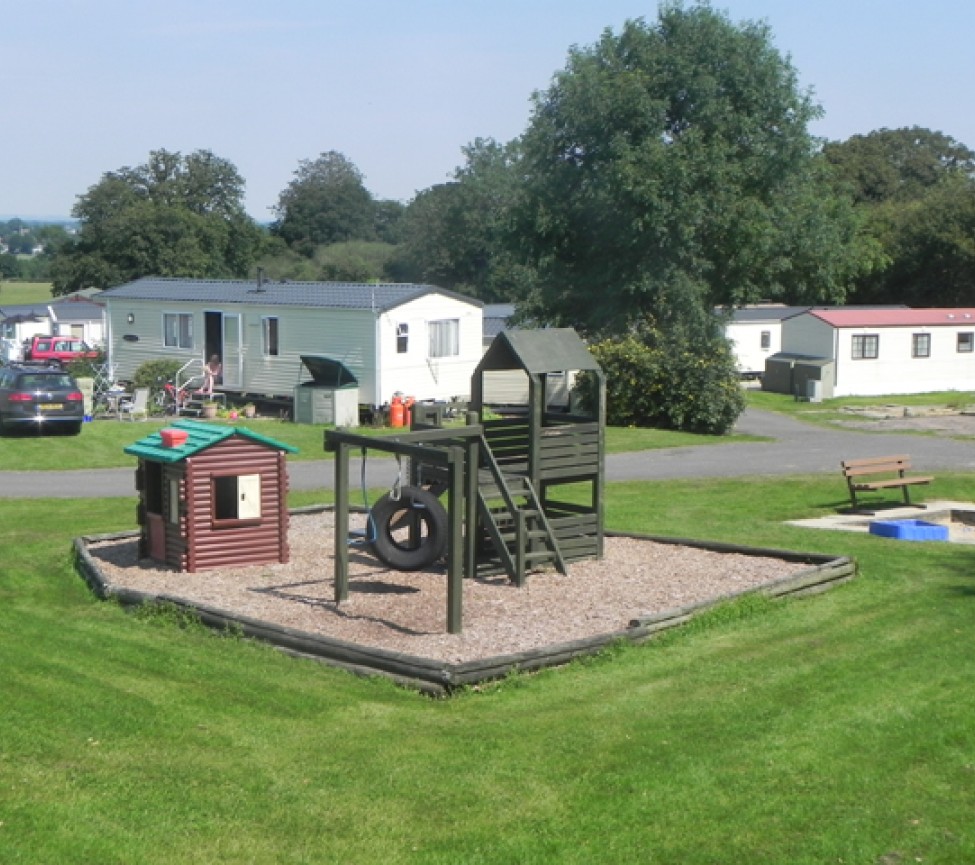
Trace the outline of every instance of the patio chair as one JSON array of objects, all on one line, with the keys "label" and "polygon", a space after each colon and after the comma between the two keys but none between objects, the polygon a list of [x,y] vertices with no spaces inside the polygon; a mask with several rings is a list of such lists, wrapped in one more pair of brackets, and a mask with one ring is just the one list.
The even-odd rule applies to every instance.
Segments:
[{"label": "patio chair", "polygon": [[118,416],[119,420],[127,420],[134,421],[137,419],[148,420],[148,412],[149,388],[136,388],[132,398],[120,400],[118,407]]}]

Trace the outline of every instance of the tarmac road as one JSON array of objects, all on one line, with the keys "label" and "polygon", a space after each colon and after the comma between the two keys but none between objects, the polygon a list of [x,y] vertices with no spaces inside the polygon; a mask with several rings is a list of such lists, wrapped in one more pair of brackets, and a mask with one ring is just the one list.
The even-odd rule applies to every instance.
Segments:
[{"label": "tarmac road", "polygon": [[[833,429],[810,425],[776,413],[747,409],[736,424],[736,432],[767,437],[772,441],[682,447],[607,456],[606,466],[607,481],[832,473],[839,477],[841,459],[905,453],[911,456],[915,470],[925,474],[940,470],[975,471],[975,417],[962,420],[972,425],[953,432],[974,436],[969,440],[929,434]],[[77,498],[136,497],[133,468],[36,472],[0,471],[0,498]],[[288,463],[291,490],[331,489],[334,484],[334,466],[331,460]],[[376,457],[367,461],[366,483],[369,488],[389,487],[395,478],[395,461]],[[354,486],[360,485],[359,458],[352,459],[349,478]]]}]

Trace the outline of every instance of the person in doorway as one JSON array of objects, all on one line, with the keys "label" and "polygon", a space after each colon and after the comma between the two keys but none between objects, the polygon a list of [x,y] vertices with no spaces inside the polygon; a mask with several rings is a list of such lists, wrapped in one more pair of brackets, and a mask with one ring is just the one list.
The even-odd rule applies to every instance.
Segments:
[{"label": "person in doorway", "polygon": [[204,367],[204,378],[203,393],[209,396],[213,395],[214,386],[219,383],[222,373],[222,364],[218,355],[214,353]]}]

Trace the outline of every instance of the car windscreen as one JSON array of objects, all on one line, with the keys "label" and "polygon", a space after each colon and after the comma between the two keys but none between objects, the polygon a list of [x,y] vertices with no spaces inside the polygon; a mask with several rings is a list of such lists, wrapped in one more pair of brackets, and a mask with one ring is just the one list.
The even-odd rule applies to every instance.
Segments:
[{"label": "car windscreen", "polygon": [[70,375],[66,374],[47,375],[31,374],[20,376],[17,386],[25,390],[55,390],[72,389],[76,387],[74,382]]}]

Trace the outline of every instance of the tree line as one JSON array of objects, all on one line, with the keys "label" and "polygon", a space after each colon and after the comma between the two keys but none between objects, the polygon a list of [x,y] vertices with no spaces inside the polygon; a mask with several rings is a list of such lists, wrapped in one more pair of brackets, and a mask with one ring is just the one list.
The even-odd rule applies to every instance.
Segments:
[{"label": "tree line", "polygon": [[888,303],[947,305],[964,302],[975,275],[975,152],[943,133],[919,128],[874,131],[842,141],[819,142],[808,129],[823,111],[798,85],[796,69],[775,49],[768,24],[734,21],[707,5],[663,4],[655,20],[629,20],[618,33],[608,29],[590,46],[572,48],[548,88],[536,93],[524,134],[506,144],[485,137],[468,144],[450,181],[421,191],[407,204],[373,198],[355,164],[335,150],[301,162],[276,205],[273,224],[263,229],[247,216],[242,205],[244,182],[232,164],[206,151],[183,155],[156,150],[145,164],[108,173],[79,198],[73,213],[81,230],[58,249],[50,266],[55,292],[115,285],[147,274],[190,277],[248,277],[260,267],[273,279],[425,281],[493,302],[513,302],[522,320],[575,327],[595,343],[636,344],[657,358],[681,357],[682,368],[661,374],[690,376],[696,358],[709,358],[701,388],[714,379],[722,396],[701,422],[674,425],[723,428],[741,407],[725,384],[734,369],[715,310],[761,301],[795,304]]},{"label": "tree line", "polygon": [[0,221],[0,279],[14,279],[32,281],[50,281],[50,265],[55,254],[69,239],[68,228],[63,224],[46,223],[38,221],[26,221],[18,218]]}]

